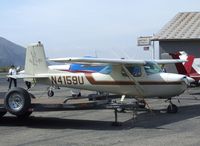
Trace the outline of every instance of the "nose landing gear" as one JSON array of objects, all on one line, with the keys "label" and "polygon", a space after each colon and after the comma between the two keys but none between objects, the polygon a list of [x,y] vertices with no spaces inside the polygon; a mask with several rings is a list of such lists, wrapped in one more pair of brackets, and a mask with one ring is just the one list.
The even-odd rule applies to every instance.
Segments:
[{"label": "nose landing gear", "polygon": [[167,113],[177,113],[178,111],[178,107],[174,104],[172,103],[171,98],[168,99],[169,103],[169,104],[167,108]]}]

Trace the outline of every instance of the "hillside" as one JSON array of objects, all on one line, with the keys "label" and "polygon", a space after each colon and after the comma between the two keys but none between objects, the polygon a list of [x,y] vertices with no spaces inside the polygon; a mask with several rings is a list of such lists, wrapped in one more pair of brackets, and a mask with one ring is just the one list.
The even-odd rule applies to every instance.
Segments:
[{"label": "hillside", "polygon": [[13,64],[16,66],[24,66],[25,58],[25,48],[18,45],[12,42],[7,40],[4,38],[0,37],[0,67],[9,66]]}]

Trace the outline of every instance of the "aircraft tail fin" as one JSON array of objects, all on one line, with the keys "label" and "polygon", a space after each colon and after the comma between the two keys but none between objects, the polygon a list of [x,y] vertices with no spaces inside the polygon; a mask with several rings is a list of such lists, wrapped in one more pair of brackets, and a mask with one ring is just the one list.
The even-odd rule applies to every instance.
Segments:
[{"label": "aircraft tail fin", "polygon": [[176,53],[170,53],[170,55],[171,55],[173,59],[187,59],[188,61],[184,63],[179,63],[175,64],[178,72],[180,74],[184,74],[188,75],[192,73],[193,71],[194,73],[194,70],[192,66],[194,61],[194,58],[196,58],[192,55],[188,55],[184,52],[178,52]]},{"label": "aircraft tail fin", "polygon": [[25,68],[26,75],[27,74],[33,75],[37,74],[42,73],[47,73],[48,71],[48,66],[46,60],[46,58],[43,45],[39,42],[37,44],[33,44],[28,46],[26,50]]},{"label": "aircraft tail fin", "polygon": [[192,66],[193,65],[194,59],[195,57],[191,55],[189,55],[187,59],[189,61],[185,62],[184,66],[186,70],[188,73],[189,74],[193,72],[194,70]]}]

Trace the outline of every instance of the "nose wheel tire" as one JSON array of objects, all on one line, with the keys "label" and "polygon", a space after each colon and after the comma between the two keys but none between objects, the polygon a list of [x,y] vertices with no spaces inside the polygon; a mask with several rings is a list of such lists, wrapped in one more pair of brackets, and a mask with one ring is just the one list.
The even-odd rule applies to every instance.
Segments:
[{"label": "nose wheel tire", "polygon": [[120,107],[116,109],[118,113],[119,112],[125,112],[125,108],[121,107]]},{"label": "nose wheel tire", "polygon": [[140,107],[138,108],[145,108],[146,106],[146,102],[144,100],[140,100],[136,102],[138,103],[136,104]]},{"label": "nose wheel tire", "polygon": [[172,104],[168,105],[167,109],[167,113],[177,113],[178,112],[178,108],[175,104]]},{"label": "nose wheel tire", "polygon": [[52,90],[48,90],[47,94],[49,97],[53,97],[54,96],[54,92]]},{"label": "nose wheel tire", "polygon": [[14,88],[8,92],[5,97],[4,101],[4,105],[7,111],[12,114],[18,116],[26,114],[31,105],[31,99],[29,94],[25,89],[21,88]]}]

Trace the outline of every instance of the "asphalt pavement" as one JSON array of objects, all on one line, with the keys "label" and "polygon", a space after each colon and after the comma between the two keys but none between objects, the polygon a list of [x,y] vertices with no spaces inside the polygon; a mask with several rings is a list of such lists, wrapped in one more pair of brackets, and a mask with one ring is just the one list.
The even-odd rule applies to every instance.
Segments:
[{"label": "asphalt pavement", "polygon": [[[0,119],[0,145],[5,146],[49,146],[61,145],[70,146],[108,146],[112,145],[119,146],[157,146],[168,145],[173,146],[200,145],[200,92],[199,88],[193,88],[188,90],[179,97],[177,97],[172,101],[180,108],[177,114],[169,114],[165,112],[168,103],[164,102],[164,99],[147,99],[147,101],[152,110],[140,111],[137,112],[137,117],[133,117],[133,111],[128,111],[118,114],[118,119],[122,126],[112,126],[112,122],[114,121],[114,114],[113,110],[89,110],[67,111],[39,112],[34,112],[28,120],[19,120],[14,116],[8,113],[4,117]],[[44,98],[48,99],[46,92],[48,87],[44,85],[37,85],[30,91],[38,98]],[[3,98],[8,89],[8,84],[5,78],[0,78],[0,97]],[[61,89],[55,91],[55,96],[50,98],[63,98],[70,95],[70,89]],[[18,85],[25,88],[23,81],[18,81]],[[92,92],[86,91],[81,91],[84,96]],[[181,100],[179,104],[177,98]]]}]

